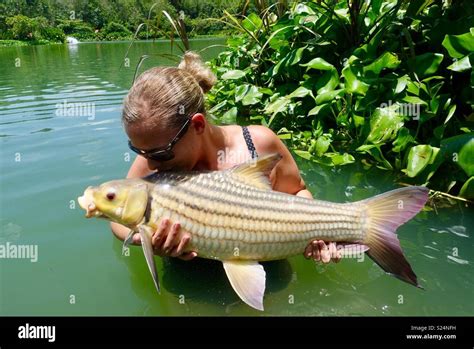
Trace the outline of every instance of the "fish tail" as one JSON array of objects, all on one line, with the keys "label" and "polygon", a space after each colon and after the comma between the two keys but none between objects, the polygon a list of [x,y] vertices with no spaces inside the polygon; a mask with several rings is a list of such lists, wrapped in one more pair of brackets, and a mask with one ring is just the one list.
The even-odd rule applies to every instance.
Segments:
[{"label": "fish tail", "polygon": [[420,187],[412,186],[391,191],[363,201],[367,205],[366,214],[368,225],[368,229],[363,243],[369,247],[367,254],[386,272],[404,281],[417,287],[422,288],[418,283],[416,275],[404,255],[397,237],[396,231],[398,227],[412,218],[422,209],[428,198],[429,189],[425,187]]}]

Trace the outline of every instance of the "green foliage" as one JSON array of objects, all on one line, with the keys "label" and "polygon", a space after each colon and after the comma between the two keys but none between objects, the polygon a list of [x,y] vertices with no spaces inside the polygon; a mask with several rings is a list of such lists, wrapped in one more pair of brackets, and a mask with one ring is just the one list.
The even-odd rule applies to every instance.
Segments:
[{"label": "green foliage", "polygon": [[123,25],[118,23],[112,22],[110,22],[105,28],[102,34],[105,38],[107,40],[115,40],[130,39],[133,33],[129,30]]},{"label": "green foliage", "polygon": [[31,18],[21,15],[18,15],[6,18],[5,22],[7,26],[9,34],[8,37],[15,40],[34,41],[43,41],[64,42],[65,36],[61,30],[56,28],[50,27],[46,18],[42,17]]},{"label": "green foliage", "polygon": [[260,123],[271,127],[301,157],[328,166],[336,166],[361,161],[368,167],[373,166],[383,169],[397,171],[405,182],[428,185],[435,189],[467,196],[472,193],[472,166],[474,159],[472,152],[474,114],[472,110],[474,77],[472,66],[474,55],[474,11],[471,0],[451,2],[433,1],[360,0],[344,1],[295,2],[287,11],[277,12],[277,5],[243,17],[226,13],[228,24],[242,34],[228,38],[228,49],[211,63],[220,80],[209,96],[210,112],[216,120],[226,123]]},{"label": "green foliage", "polygon": [[10,17],[6,19],[6,23],[9,28],[11,34],[11,38],[17,40],[34,40],[34,34],[37,29],[37,24],[35,20],[31,18],[21,15],[15,15],[17,16]]},{"label": "green foliage", "polygon": [[58,24],[58,29],[62,30],[66,35],[74,37],[80,40],[92,40],[96,37],[94,31],[91,26],[85,23],[80,20],[61,20],[59,26]]},{"label": "green foliage", "polygon": [[[135,30],[144,22],[145,26],[137,34],[139,39],[164,38],[173,28],[163,14],[164,10],[176,19],[182,13],[186,30],[190,36],[203,35],[214,35],[223,32],[225,25],[219,19],[223,14],[223,10],[237,11],[240,6],[239,1],[229,0],[188,0],[184,1],[166,0],[77,0],[73,1],[55,0],[1,0],[0,5],[0,40],[11,39],[25,40],[30,42],[43,40],[62,41],[60,33],[55,28],[62,30],[65,35],[69,35],[81,40],[121,40],[130,38]],[[41,33],[37,29],[37,18],[44,18],[48,29]]]}]

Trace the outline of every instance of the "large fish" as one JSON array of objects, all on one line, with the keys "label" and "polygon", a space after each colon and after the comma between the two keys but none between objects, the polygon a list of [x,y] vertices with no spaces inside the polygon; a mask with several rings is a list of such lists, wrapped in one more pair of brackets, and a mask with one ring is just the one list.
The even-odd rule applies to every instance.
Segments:
[{"label": "large fish", "polygon": [[131,233],[124,243],[129,242],[134,233],[140,234],[144,254],[158,292],[159,284],[151,241],[152,235],[164,217],[169,218],[171,222],[180,222],[183,230],[190,233],[191,239],[186,251],[196,251],[198,256],[222,261],[225,271],[234,290],[246,304],[263,311],[263,299],[265,287],[265,272],[259,261],[278,260],[303,253],[307,245],[313,240],[335,241],[352,248],[357,247],[364,251],[384,270],[404,281],[419,287],[416,276],[403,254],[395,232],[398,227],[416,215],[423,207],[428,198],[428,189],[424,187],[408,187],[391,191],[368,199],[352,203],[335,203],[304,198],[271,190],[268,174],[281,157],[277,154],[271,154],[224,171],[178,173],[162,172],[140,179],[124,179],[107,182],[97,187],[89,187],[78,200],[81,207],[87,211],[86,217],[102,217],[131,228]]}]

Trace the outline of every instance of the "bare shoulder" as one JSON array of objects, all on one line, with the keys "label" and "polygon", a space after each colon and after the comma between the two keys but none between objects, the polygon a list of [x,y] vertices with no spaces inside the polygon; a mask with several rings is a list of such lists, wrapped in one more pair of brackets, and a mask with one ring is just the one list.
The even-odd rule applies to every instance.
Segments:
[{"label": "bare shoulder", "polygon": [[252,137],[253,141],[258,153],[262,154],[272,152],[276,152],[281,151],[281,141],[277,135],[269,128],[265,126],[261,125],[253,125],[248,127],[249,131]]},{"label": "bare shoulder", "polygon": [[148,168],[148,164],[146,159],[145,158],[141,156],[137,156],[131,166],[127,175],[127,178],[138,178],[146,176],[152,173],[154,171],[152,171]]}]

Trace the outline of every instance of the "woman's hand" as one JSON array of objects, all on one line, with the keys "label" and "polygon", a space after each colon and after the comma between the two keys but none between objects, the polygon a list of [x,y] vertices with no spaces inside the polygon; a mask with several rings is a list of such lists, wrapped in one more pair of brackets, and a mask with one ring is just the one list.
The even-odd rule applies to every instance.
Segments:
[{"label": "woman's hand", "polygon": [[324,241],[320,240],[314,240],[307,246],[305,250],[304,255],[306,259],[312,258],[316,261],[320,261],[323,263],[328,263],[332,260],[333,262],[338,263],[342,257],[342,251],[338,250],[335,242],[330,242],[327,246]]},{"label": "woman's hand", "polygon": [[[155,254],[160,256],[177,257],[183,260],[190,260],[197,256],[196,252],[183,253],[188,242],[190,241],[191,237],[188,233],[179,231],[181,230],[180,223],[176,222],[170,227],[170,223],[169,219],[165,218],[161,220],[160,225],[152,237],[152,244]],[[135,243],[140,244],[140,238],[139,234],[135,234],[133,238]]]}]

